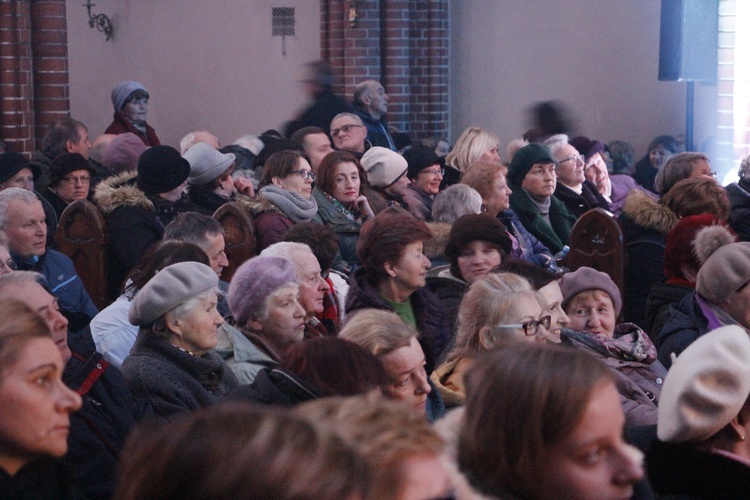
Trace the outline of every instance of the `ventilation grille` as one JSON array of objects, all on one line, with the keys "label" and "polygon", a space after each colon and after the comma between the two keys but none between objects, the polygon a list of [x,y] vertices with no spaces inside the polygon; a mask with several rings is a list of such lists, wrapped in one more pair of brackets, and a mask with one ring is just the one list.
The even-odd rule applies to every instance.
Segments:
[{"label": "ventilation grille", "polygon": [[295,8],[283,7],[279,7],[275,8],[272,8],[272,36],[295,36]]}]

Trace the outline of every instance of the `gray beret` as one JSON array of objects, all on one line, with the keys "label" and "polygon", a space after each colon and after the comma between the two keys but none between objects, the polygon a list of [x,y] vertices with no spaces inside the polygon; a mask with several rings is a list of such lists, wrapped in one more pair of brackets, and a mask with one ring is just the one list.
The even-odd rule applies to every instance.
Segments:
[{"label": "gray beret", "polygon": [[740,242],[721,246],[708,257],[698,272],[696,282],[696,289],[697,293],[712,303],[717,304],[725,301],[734,293],[750,281],[750,242]]},{"label": "gray beret", "polygon": [[136,326],[149,325],[176,307],[190,299],[208,290],[218,286],[218,276],[209,266],[196,262],[181,262],[166,267],[161,270],[143,286],[133,301],[128,316],[130,323]]}]

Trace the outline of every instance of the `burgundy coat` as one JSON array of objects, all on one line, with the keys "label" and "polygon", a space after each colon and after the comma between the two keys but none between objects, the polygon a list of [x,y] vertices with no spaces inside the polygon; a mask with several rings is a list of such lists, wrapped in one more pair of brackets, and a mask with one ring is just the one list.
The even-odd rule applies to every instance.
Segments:
[{"label": "burgundy coat", "polygon": [[141,139],[146,146],[152,147],[161,145],[160,141],[153,127],[145,123],[146,131],[145,135],[137,129],[120,113],[115,112],[113,121],[105,131],[105,134],[114,134],[118,135],[130,132],[133,133]]}]

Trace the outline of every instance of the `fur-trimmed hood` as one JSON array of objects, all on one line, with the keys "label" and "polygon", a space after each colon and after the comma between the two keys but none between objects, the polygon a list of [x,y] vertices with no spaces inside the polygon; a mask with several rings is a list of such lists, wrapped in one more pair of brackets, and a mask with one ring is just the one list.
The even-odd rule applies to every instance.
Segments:
[{"label": "fur-trimmed hood", "polygon": [[108,215],[118,208],[125,206],[131,206],[141,208],[148,211],[155,212],[154,204],[148,198],[145,193],[136,186],[136,181],[137,172],[129,171],[106,179],[101,182],[96,186],[93,198],[94,202],[104,215]]},{"label": "fur-trimmed hood", "polygon": [[445,259],[444,254],[452,225],[448,223],[440,222],[428,222],[427,225],[433,234],[432,238],[424,243],[424,253],[427,258],[431,260],[441,259]]},{"label": "fur-trimmed hood", "polygon": [[622,214],[626,216],[637,225],[649,229],[656,231],[666,236],[669,232],[679,221],[678,217],[670,209],[656,201],[640,190],[632,190],[627,196],[623,205]]},{"label": "fur-trimmed hood", "polygon": [[286,215],[275,205],[267,199],[260,196],[254,199],[241,194],[235,201],[240,202],[248,211],[252,217],[257,217],[263,213],[270,212],[274,212],[286,217]]}]

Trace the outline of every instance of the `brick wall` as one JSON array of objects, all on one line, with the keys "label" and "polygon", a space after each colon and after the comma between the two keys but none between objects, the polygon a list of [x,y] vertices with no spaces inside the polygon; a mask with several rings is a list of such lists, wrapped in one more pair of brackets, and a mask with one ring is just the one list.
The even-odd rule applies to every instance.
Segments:
[{"label": "brick wall", "polygon": [[348,21],[348,6],[344,0],[331,1],[321,0],[321,57],[330,61],[341,77],[334,91],[350,99],[357,83],[369,78],[381,80],[390,98],[388,118],[392,126],[409,133],[413,139],[426,139],[433,136],[448,137],[450,133],[449,126],[449,6],[449,0],[358,0],[357,5],[358,18],[356,27],[352,28]]},{"label": "brick wall", "polygon": [[0,0],[0,87],[2,98],[0,102],[0,137],[9,151],[31,153],[37,148],[46,127],[53,120],[67,115],[69,111],[68,90],[67,43],[66,9],[64,0],[42,0],[31,2],[24,0]]}]

